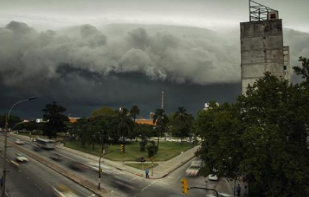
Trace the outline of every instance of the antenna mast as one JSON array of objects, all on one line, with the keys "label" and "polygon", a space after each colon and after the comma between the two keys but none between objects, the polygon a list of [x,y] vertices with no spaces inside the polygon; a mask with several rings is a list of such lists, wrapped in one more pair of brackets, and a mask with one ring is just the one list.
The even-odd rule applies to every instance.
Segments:
[{"label": "antenna mast", "polygon": [[164,91],[162,91],[161,104],[161,109],[164,109]]}]

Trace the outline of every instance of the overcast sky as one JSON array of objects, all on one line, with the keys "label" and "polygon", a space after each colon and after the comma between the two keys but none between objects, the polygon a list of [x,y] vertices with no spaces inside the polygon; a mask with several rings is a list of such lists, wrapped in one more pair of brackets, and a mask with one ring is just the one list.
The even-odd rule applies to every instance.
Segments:
[{"label": "overcast sky", "polygon": [[[234,102],[241,92],[240,75],[240,56],[239,23],[248,20],[248,0],[172,0],[167,1],[155,0],[27,0],[0,1],[0,114],[6,113],[14,102],[34,95],[39,96],[37,100],[14,109],[15,114],[25,117],[41,117],[43,106],[52,101],[56,101],[68,109],[67,113],[73,116],[89,116],[92,110],[104,105],[116,108],[123,106],[129,108],[135,104],[140,106],[144,118],[161,105],[161,91],[165,92],[165,108],[168,113],[175,112],[180,105],[193,114],[204,107],[204,103],[214,100],[220,102]],[[283,19],[284,33],[284,44],[290,46],[292,66],[296,66],[299,55],[308,57],[309,51],[308,0],[260,0],[259,2],[279,11],[279,16]]]},{"label": "overcast sky", "polygon": [[[201,27],[205,28],[218,29],[230,27],[238,27],[240,22],[248,20],[248,0],[54,0],[50,1],[44,0],[14,0],[4,1],[0,1],[0,22],[3,26],[12,20],[24,22],[37,28],[47,29],[59,27],[65,27],[75,25],[86,24],[98,25],[114,23],[157,24],[161,24],[187,26]],[[309,32],[308,14],[309,0],[259,0],[258,2],[279,11],[280,17],[284,19],[284,27]]]}]

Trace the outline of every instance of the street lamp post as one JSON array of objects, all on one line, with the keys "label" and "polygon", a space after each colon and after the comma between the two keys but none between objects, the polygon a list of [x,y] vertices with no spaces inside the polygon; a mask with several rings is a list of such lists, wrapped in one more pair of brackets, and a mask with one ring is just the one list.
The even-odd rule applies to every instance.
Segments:
[{"label": "street lamp post", "polygon": [[5,197],[6,189],[6,179],[7,167],[6,163],[7,155],[7,137],[8,127],[8,123],[10,116],[10,114],[13,108],[17,105],[23,102],[31,101],[32,100],[36,99],[36,97],[32,97],[27,99],[21,100],[12,105],[7,115],[6,114],[5,129],[5,136],[4,149],[3,166],[3,175],[2,179],[3,179],[2,197]]},{"label": "street lamp post", "polygon": [[102,170],[101,166],[101,162],[102,156],[100,156],[99,161],[99,177],[98,184],[98,188],[100,191],[100,186],[101,176]]}]

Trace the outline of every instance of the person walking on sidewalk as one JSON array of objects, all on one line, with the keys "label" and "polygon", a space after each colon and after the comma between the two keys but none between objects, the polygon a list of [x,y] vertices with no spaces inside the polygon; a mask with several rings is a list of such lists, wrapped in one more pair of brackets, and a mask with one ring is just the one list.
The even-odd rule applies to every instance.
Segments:
[{"label": "person walking on sidewalk", "polygon": [[149,171],[147,167],[145,170],[146,179],[147,178],[149,178]]},{"label": "person walking on sidewalk", "polygon": [[247,197],[249,196],[248,188],[247,184],[244,189],[244,196]]},{"label": "person walking on sidewalk", "polygon": [[240,197],[241,191],[241,187],[239,183],[236,189],[236,191],[237,197]]}]

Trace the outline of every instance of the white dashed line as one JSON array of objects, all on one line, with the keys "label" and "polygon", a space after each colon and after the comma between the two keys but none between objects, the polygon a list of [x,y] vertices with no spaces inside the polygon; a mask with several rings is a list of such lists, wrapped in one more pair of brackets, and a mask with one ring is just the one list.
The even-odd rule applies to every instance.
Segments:
[{"label": "white dashed line", "polygon": [[158,181],[160,180],[157,180],[153,182],[141,190],[142,191],[143,191]]}]

